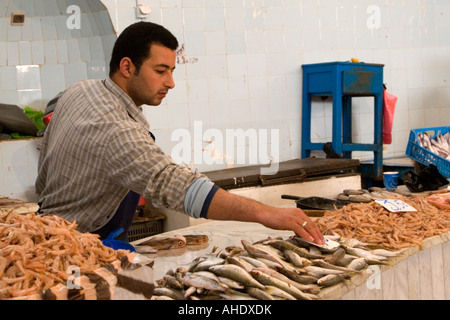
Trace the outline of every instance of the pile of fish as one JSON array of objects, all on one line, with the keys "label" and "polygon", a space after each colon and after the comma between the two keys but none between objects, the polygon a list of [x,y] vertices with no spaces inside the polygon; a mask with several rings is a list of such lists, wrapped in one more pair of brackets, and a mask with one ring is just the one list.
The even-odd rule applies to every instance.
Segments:
[{"label": "pile of fish", "polygon": [[446,134],[439,133],[433,138],[429,136],[427,132],[423,133],[417,133],[417,140],[420,146],[428,150],[445,159],[450,160],[450,132],[444,133]]},{"label": "pile of fish", "polygon": [[228,247],[217,254],[213,252],[202,255],[193,260],[190,264],[171,269],[157,282],[152,299],[157,300],[313,300],[320,299],[320,293],[322,289],[338,284],[365,270],[369,264],[387,264],[389,257],[400,255],[401,251],[390,251],[374,247],[369,244],[352,239],[343,239],[336,235],[326,237],[327,246],[320,246],[304,241],[301,237],[293,236],[286,239],[278,238],[269,238],[253,243],[241,239],[242,247],[234,246]]}]

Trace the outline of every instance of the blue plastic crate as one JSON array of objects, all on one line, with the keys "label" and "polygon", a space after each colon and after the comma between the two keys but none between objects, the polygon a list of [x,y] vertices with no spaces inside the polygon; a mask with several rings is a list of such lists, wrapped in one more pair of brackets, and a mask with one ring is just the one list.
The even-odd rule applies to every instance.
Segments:
[{"label": "blue plastic crate", "polygon": [[427,132],[431,138],[435,138],[439,134],[444,134],[450,131],[450,125],[445,127],[432,127],[428,128],[416,129],[411,130],[406,152],[406,155],[412,159],[427,166],[431,164],[434,164],[442,175],[450,179],[450,161],[420,146],[418,142],[418,134]]}]

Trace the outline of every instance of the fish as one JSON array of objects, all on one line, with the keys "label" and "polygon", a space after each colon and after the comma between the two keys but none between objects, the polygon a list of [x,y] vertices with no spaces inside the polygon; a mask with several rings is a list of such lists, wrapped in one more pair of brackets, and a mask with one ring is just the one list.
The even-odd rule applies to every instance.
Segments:
[{"label": "fish", "polygon": [[154,247],[146,245],[137,245],[135,246],[134,246],[137,253],[146,254],[154,253],[158,252],[158,249]]},{"label": "fish", "polygon": [[377,256],[390,257],[395,257],[400,255],[401,253],[402,255],[403,250],[396,251],[392,251],[383,249],[374,249],[369,252]]},{"label": "fish", "polygon": [[226,288],[222,286],[216,281],[213,279],[198,275],[194,273],[188,273],[190,272],[181,275],[181,280],[187,285],[197,288],[203,288],[207,290],[217,291],[224,292],[226,291]]},{"label": "fish", "polygon": [[331,269],[314,266],[308,266],[304,268],[307,272],[315,277],[320,279],[322,277],[331,274],[343,274],[344,272],[345,271]]},{"label": "fish", "polygon": [[236,265],[226,264],[221,265],[216,265],[209,268],[209,270],[219,276],[229,278],[233,280],[237,281],[247,286],[255,287],[257,288],[264,289],[264,286],[253,278],[249,273],[242,268]]},{"label": "fish", "polygon": [[325,261],[326,260],[321,259],[317,259],[312,261],[313,265],[316,266],[328,269],[332,269],[342,271],[346,273],[353,273],[354,271],[355,270],[351,270],[345,267],[334,265]]},{"label": "fish", "polygon": [[266,292],[276,299],[289,300],[297,300],[296,298],[287,292],[277,287],[269,285],[266,285],[265,288],[265,292]]},{"label": "fish", "polygon": [[159,250],[165,250],[181,248],[186,246],[186,240],[185,238],[181,236],[166,237],[154,236],[143,242],[139,244],[142,245],[146,245],[150,246]]},{"label": "fish", "polygon": [[290,250],[294,252],[300,256],[307,259],[319,259],[323,257],[321,255],[311,254],[309,251],[302,247],[300,247],[290,242],[282,240],[273,240],[268,242],[268,244],[282,251],[286,250]]},{"label": "fish", "polygon": [[240,256],[240,258],[248,262],[254,266],[257,267],[265,267],[268,265],[261,261],[262,260],[257,259],[247,256]]},{"label": "fish", "polygon": [[155,287],[153,294],[153,296],[166,296],[171,298],[175,300],[185,300],[184,294],[182,291],[169,288],[165,287]]},{"label": "fish", "polygon": [[323,287],[327,287],[332,286],[341,282],[345,280],[345,275],[341,274],[331,274],[320,278],[319,279],[317,282],[318,285]]},{"label": "fish", "polygon": [[210,256],[205,259],[201,261],[191,269],[195,272],[200,271],[208,271],[211,266],[222,264],[225,262],[225,259],[218,257],[214,256]]},{"label": "fish", "polygon": [[306,270],[304,274],[299,274],[298,272],[294,272],[290,270],[286,269],[280,269],[279,272],[284,275],[290,279],[295,281],[301,284],[306,284],[304,285],[311,284],[315,284],[317,281],[319,279],[309,274],[306,274]]},{"label": "fish", "polygon": [[[243,245],[245,250],[251,255],[255,257],[269,260],[275,262],[279,264],[285,268],[291,269],[295,269],[295,268],[284,261],[282,259],[278,253],[271,250],[269,246],[255,245],[253,245],[248,242],[244,240],[240,240]],[[270,240],[273,241],[281,241],[279,240]]]},{"label": "fish", "polygon": [[226,260],[227,263],[237,265],[241,267],[248,272],[250,272],[254,267],[252,264],[242,259],[238,256],[231,256],[233,257],[228,257]]},{"label": "fish", "polygon": [[230,278],[218,276],[217,278],[219,279],[219,283],[224,286],[227,287],[240,290],[245,289],[245,286],[241,283],[237,281],[230,279]]},{"label": "fish", "polygon": [[351,270],[359,271],[367,267],[368,265],[365,258],[356,258],[347,265],[347,268]]},{"label": "fish", "polygon": [[300,290],[293,286],[285,282],[271,276],[259,270],[255,269],[251,271],[252,276],[256,279],[261,283],[268,285],[274,286],[278,288],[287,292],[297,299],[300,300],[313,300],[308,296]]},{"label": "fish", "polygon": [[286,258],[296,267],[302,268],[303,267],[307,265],[311,265],[312,263],[311,261],[298,255],[298,254],[291,250],[288,249],[283,252]]},{"label": "fish", "polygon": [[186,240],[186,245],[198,245],[202,244],[210,242],[209,241],[209,237],[206,235],[183,235],[183,236]]},{"label": "fish", "polygon": [[163,279],[168,286],[174,289],[181,290],[183,289],[183,284],[179,281],[173,276],[168,274],[167,274],[165,275],[164,275]]},{"label": "fish", "polygon": [[268,268],[255,268],[252,270],[258,270],[263,272],[271,276],[297,288],[303,292],[314,293],[318,293],[319,289],[316,285],[305,285],[290,279],[284,275],[272,269]]},{"label": "fish", "polygon": [[373,254],[369,251],[360,248],[356,248],[347,246],[344,246],[345,249],[347,253],[360,257],[366,258],[366,261],[369,262],[375,263],[380,262],[387,260],[387,258],[383,256]]},{"label": "fish", "polygon": [[264,290],[258,288],[252,287],[250,287],[246,289],[246,293],[251,296],[256,298],[259,300],[275,300],[273,296],[266,292],[264,288]]}]

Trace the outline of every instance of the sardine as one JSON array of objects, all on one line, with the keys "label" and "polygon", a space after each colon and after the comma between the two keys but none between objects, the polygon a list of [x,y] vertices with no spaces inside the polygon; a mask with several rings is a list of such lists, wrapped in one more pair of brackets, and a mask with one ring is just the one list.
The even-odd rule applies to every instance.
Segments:
[{"label": "sardine", "polygon": [[245,290],[247,294],[260,300],[275,300],[273,296],[269,294],[264,290],[257,288],[253,287],[249,287]]},{"label": "sardine", "polygon": [[266,267],[267,265],[263,262],[258,259],[253,258],[248,256],[240,256],[240,258],[248,262],[254,266],[255,267]]},{"label": "sardine", "polygon": [[212,256],[208,258],[207,259],[200,262],[194,267],[192,271],[196,272],[199,271],[208,271],[210,267],[215,265],[222,264],[226,261],[222,258],[214,256]]},{"label": "sardine", "polygon": [[166,274],[167,275],[164,275],[163,279],[166,284],[166,285],[178,290],[182,290],[183,288],[182,282],[181,284],[174,276]]},{"label": "sardine", "polygon": [[307,265],[311,265],[312,263],[311,261],[298,255],[298,254],[291,250],[288,249],[284,251],[284,254],[289,261],[296,267],[302,268],[303,267]]},{"label": "sardine", "polygon": [[290,242],[282,240],[273,240],[268,242],[268,244],[284,252],[286,250],[290,250],[296,253],[302,257],[304,258],[311,259],[319,259],[323,257],[320,255],[311,254],[309,251],[302,247],[300,247]]},{"label": "sardine", "polygon": [[269,294],[276,299],[291,300],[297,300],[296,298],[287,292],[277,287],[269,285],[266,285],[265,288],[266,288],[265,291]]},{"label": "sardine", "polygon": [[227,290],[216,281],[210,278],[209,278],[192,273],[186,273],[180,276],[183,282],[184,283],[189,286],[192,286],[196,288],[203,288],[208,290],[225,292]]},{"label": "sardine", "polygon": [[258,270],[263,272],[269,275],[286,283],[295,287],[303,292],[305,292],[317,294],[319,291],[319,287],[315,285],[305,285],[290,279],[284,275],[272,269],[268,268],[255,268],[252,270]]},{"label": "sardine", "polygon": [[332,286],[341,282],[345,279],[345,275],[341,274],[329,274],[331,275],[327,275],[319,279],[317,283],[320,286],[327,287]]},{"label": "sardine", "polygon": [[373,254],[370,252],[366,250],[360,248],[356,248],[347,246],[344,246],[345,249],[347,253],[360,257],[365,258],[367,262],[372,261],[376,262],[377,261],[379,262],[387,260],[387,258],[386,257]]},{"label": "sardine", "polygon": [[292,280],[301,284],[305,284],[306,285],[310,284],[314,284],[317,282],[318,278],[308,274],[300,274],[296,272],[294,272],[290,270],[284,269],[280,269],[279,272],[287,277]]},{"label": "sardine", "polygon": [[327,262],[321,259],[315,259],[317,260],[313,260],[313,265],[316,266],[328,269],[332,269],[342,271],[348,273],[353,273],[354,271],[355,270],[351,270],[345,267],[335,265]]},{"label": "sardine", "polygon": [[242,259],[238,256],[231,256],[226,259],[227,263],[237,265],[241,267],[248,272],[250,272],[254,267],[252,264]]},{"label": "sardine", "polygon": [[356,258],[347,265],[347,268],[351,270],[359,271],[367,267],[368,265],[365,259],[366,258]]},{"label": "sardine", "polygon": [[252,276],[260,282],[266,285],[274,286],[287,292],[293,296],[297,299],[302,300],[311,300],[311,298],[304,293],[302,291],[291,285],[278,279],[271,276],[259,270],[255,269],[251,271]]},{"label": "sardine", "polygon": [[155,287],[153,294],[155,296],[166,296],[171,298],[175,300],[185,300],[184,294],[181,290],[177,290],[165,287]]},{"label": "sardine", "polygon": [[250,286],[262,289],[265,287],[257,281],[246,271],[242,268],[236,265],[228,264],[218,265],[213,266],[208,269],[217,275],[222,277],[226,277],[239,282],[247,286]]},{"label": "sardine", "polygon": [[219,276],[218,278],[220,284],[233,289],[237,289],[240,290],[245,289],[245,286],[241,283],[239,282],[226,277],[223,277]]},{"label": "sardine", "polygon": [[[271,251],[270,247],[268,246],[257,245],[253,245],[248,242],[244,240],[240,240],[243,245],[246,251],[251,255],[257,258],[260,258],[270,260],[275,262],[281,265],[286,268],[290,269],[294,269],[294,267],[290,265],[286,262],[282,260],[283,259],[279,256],[278,252]],[[272,241],[282,241],[280,240],[269,240]]]},{"label": "sardine", "polygon": [[398,251],[391,251],[383,249],[374,249],[376,250],[372,250],[369,252],[377,256],[390,257],[394,257],[398,256],[404,252],[402,250]]},{"label": "sardine", "polygon": [[304,269],[310,274],[317,278],[320,278],[327,275],[332,274],[341,274],[345,273],[343,271],[325,268],[313,266],[308,266]]}]

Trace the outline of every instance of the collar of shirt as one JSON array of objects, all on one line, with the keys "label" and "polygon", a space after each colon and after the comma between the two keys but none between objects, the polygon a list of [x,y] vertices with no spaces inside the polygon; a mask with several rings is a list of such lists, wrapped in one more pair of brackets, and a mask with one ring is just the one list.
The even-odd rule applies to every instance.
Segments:
[{"label": "collar of shirt", "polygon": [[131,118],[142,125],[148,130],[151,128],[147,120],[143,114],[143,110],[141,106],[136,106],[132,99],[115,83],[112,79],[108,77],[104,82],[106,88],[112,92],[116,96],[121,100]]}]

